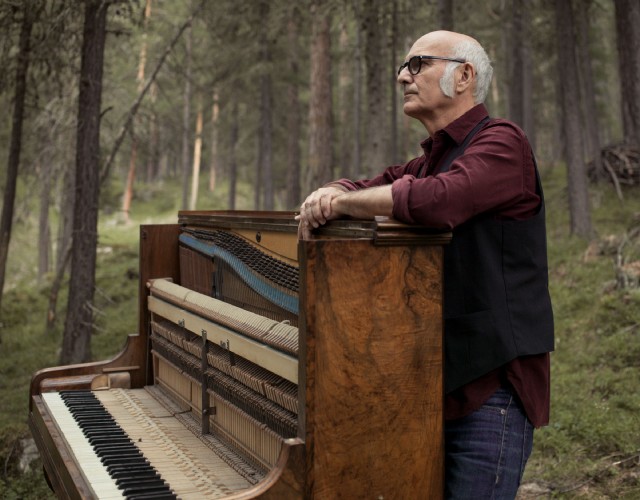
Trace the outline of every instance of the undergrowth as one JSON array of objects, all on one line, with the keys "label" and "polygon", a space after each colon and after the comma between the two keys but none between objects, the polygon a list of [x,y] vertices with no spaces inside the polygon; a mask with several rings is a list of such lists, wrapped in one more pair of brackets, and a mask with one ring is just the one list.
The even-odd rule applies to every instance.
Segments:
[{"label": "undergrowth", "polygon": [[640,289],[620,286],[617,280],[621,263],[637,261],[640,255],[640,241],[635,233],[639,225],[640,199],[633,190],[627,191],[624,201],[620,201],[611,187],[603,184],[591,186],[592,219],[595,233],[590,242],[570,236],[565,174],[561,168],[545,172],[544,180],[547,209],[550,284],[556,328],[556,350],[552,355],[551,423],[535,433],[534,450],[524,477],[532,497],[561,498],[640,498],[640,320]]}]

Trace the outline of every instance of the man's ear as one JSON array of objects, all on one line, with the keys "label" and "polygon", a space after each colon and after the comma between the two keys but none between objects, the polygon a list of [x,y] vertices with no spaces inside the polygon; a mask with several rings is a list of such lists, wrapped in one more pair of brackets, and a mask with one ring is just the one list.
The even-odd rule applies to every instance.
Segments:
[{"label": "man's ear", "polygon": [[456,72],[458,76],[456,79],[456,92],[460,94],[464,93],[468,88],[472,86],[475,78],[475,68],[471,63],[467,62],[462,64],[457,68]]}]

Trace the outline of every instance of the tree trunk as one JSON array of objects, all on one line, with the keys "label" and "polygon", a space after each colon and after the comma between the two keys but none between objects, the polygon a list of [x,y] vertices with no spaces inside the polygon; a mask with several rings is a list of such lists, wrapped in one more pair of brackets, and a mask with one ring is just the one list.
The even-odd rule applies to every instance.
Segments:
[{"label": "tree trunk", "polygon": [[[362,42],[361,29],[356,25],[355,34],[355,43],[353,61],[353,103],[352,107],[353,111],[353,148],[351,168],[343,170],[342,175],[345,179],[355,177],[359,178],[364,177],[361,158],[361,104],[362,98],[361,94],[362,84]],[[358,2],[355,2],[355,16],[358,20],[360,16],[359,12]]]},{"label": "tree trunk", "polygon": [[192,29],[189,25],[186,39],[185,70],[185,74],[183,98],[183,111],[182,148],[181,168],[182,182],[182,199],[181,208],[186,210],[188,201],[190,164],[189,163],[190,135],[190,127],[191,85],[191,69],[192,47]]},{"label": "tree trunk", "polygon": [[237,173],[237,148],[239,137],[239,121],[238,117],[239,107],[238,102],[234,100],[231,112],[230,136],[229,141],[229,170],[228,174],[229,178],[229,198],[228,205],[230,210],[235,210],[236,206],[236,195]]},{"label": "tree trunk", "polygon": [[[287,86],[288,99],[287,104],[287,128],[288,132],[287,141],[287,196],[286,200],[287,208],[292,210],[298,207],[301,202],[301,187],[300,183],[301,153],[300,143],[301,137],[301,117],[299,91],[299,83],[291,78]],[[299,52],[300,41],[299,36],[300,12],[297,4],[293,3],[289,11],[288,28],[288,66],[291,75],[296,75],[300,72],[299,57]]]},{"label": "tree trunk", "polygon": [[377,173],[389,163],[385,151],[388,132],[385,123],[382,103],[385,102],[384,89],[386,85],[384,77],[388,70],[383,49],[382,41],[385,37],[382,21],[382,0],[366,0],[364,12],[362,14],[362,28],[365,39],[365,66],[366,98],[365,135],[368,144],[363,153],[366,174],[370,177]]},{"label": "tree trunk", "polygon": [[353,75],[357,62],[352,55],[349,22],[345,14],[340,22],[339,47],[338,51],[340,55],[338,62],[338,68],[336,92],[336,121],[333,128],[336,135],[337,149],[336,165],[340,168],[336,175],[346,178],[350,178],[350,173],[352,146],[354,139],[349,126],[351,113]]},{"label": "tree trunk", "polygon": [[[391,161],[395,163],[399,162],[398,145],[398,128],[397,124],[398,118],[398,109],[397,76],[395,72],[390,72],[390,85],[389,89],[390,103],[390,148],[389,152]],[[391,7],[391,34],[389,38],[390,42],[390,51],[392,63],[394,62],[397,50],[398,28],[398,9],[397,0],[393,0]]]},{"label": "tree trunk", "polygon": [[210,157],[209,166],[209,191],[214,192],[218,175],[219,164],[218,151],[219,103],[218,93],[214,88],[212,99],[211,131]]},{"label": "tree trunk", "polygon": [[531,7],[528,0],[513,0],[509,42],[510,49],[509,86],[509,118],[524,130],[534,148],[535,139],[534,134],[535,133],[532,101],[532,86],[531,59],[529,45],[529,27],[527,15]]},{"label": "tree trunk", "polygon": [[437,0],[437,20],[439,25],[439,29],[452,31],[454,27],[453,4],[453,0]]},{"label": "tree trunk", "polygon": [[27,78],[30,59],[32,27],[35,19],[34,12],[34,6],[29,2],[25,2],[23,17],[20,35],[15,78],[15,93],[10,146],[5,187],[3,195],[3,202],[2,215],[0,221],[0,310],[1,312],[2,295],[5,281],[6,267],[11,236],[17,182],[21,152]]},{"label": "tree trunk", "polygon": [[189,210],[195,210],[197,205],[199,181],[199,177],[201,166],[202,139],[203,117],[202,105],[198,104],[194,145],[194,152],[192,172],[192,177],[191,194],[189,206]]},{"label": "tree trunk", "polygon": [[332,108],[331,81],[330,28],[331,21],[327,2],[323,0],[313,0],[311,8],[311,16],[314,20],[311,36],[311,46],[309,62],[310,68],[309,128],[309,150],[307,186],[307,193],[332,180],[332,132],[331,128]]},{"label": "tree trunk", "polygon": [[124,194],[123,192],[122,211],[125,224],[126,223],[130,222],[130,209],[133,196],[133,188],[135,176],[138,146],[138,142],[135,129],[132,134],[131,148],[129,160],[129,167],[125,184]]},{"label": "tree trunk", "polygon": [[108,3],[103,0],[85,0],[85,8],[78,103],[75,200],[70,282],[66,321],[60,360],[61,364],[85,362],[91,358],[90,344],[93,327],[93,301],[95,284],[100,166],[100,126],[102,83],[107,11]]},{"label": "tree trunk", "polygon": [[575,53],[573,15],[570,2],[555,2],[556,25],[558,58],[558,74],[563,76],[559,79],[559,97],[562,117],[561,128],[564,133],[563,139],[567,166],[569,201],[570,225],[572,234],[587,238],[592,235],[587,179],[583,156],[582,136],[579,95],[574,86],[578,79],[577,64]]},{"label": "tree trunk", "polygon": [[50,271],[50,258],[51,238],[49,214],[49,207],[51,200],[52,174],[51,169],[51,165],[47,163],[45,164],[41,163],[39,167],[39,175],[41,182],[40,196],[39,198],[40,206],[38,222],[38,283],[42,284],[44,276]]},{"label": "tree trunk", "polygon": [[[272,159],[273,138],[272,125],[272,88],[271,75],[267,72],[261,76],[261,102],[259,146],[258,159],[259,163],[258,172],[261,180],[260,184],[256,186],[256,191],[260,194],[256,199],[256,209],[260,209],[260,195],[262,195],[263,205],[263,209],[268,210],[274,210],[274,195],[273,182]],[[269,61],[271,56],[266,56],[265,60]]]},{"label": "tree trunk", "polygon": [[260,92],[260,112],[255,175],[254,206],[255,210],[265,209],[272,210],[274,205],[272,162],[272,84],[270,75],[272,55],[271,41],[268,33],[269,25],[269,4],[266,0],[262,0],[259,4],[259,41],[261,48],[260,58],[263,65],[259,78]]},{"label": "tree trunk", "polygon": [[[133,194],[136,171],[136,166],[138,146],[138,142],[134,125],[132,126],[133,131],[131,148],[129,169],[123,196],[122,209],[124,220],[127,224],[130,220],[130,211]],[[151,13],[151,0],[146,0],[144,15],[144,26],[139,58],[138,70],[136,78],[138,94],[140,94],[144,88],[147,47],[147,40],[146,33],[149,20]],[[136,120],[134,117],[134,124]]]},{"label": "tree trunk", "polygon": [[640,32],[638,28],[640,24],[640,2],[636,0],[615,0],[615,16],[619,70],[619,76],[621,91],[624,142],[628,145],[640,148]]},{"label": "tree trunk", "polygon": [[150,92],[151,110],[149,118],[149,155],[147,159],[146,176],[147,183],[154,181],[158,176],[160,172],[159,164],[161,155],[160,150],[158,119],[158,114],[155,108],[155,105],[157,97],[157,86],[155,83],[150,86]]},{"label": "tree trunk", "polygon": [[49,301],[46,320],[45,330],[45,334],[49,334],[53,331],[57,317],[57,303],[60,289],[61,289],[66,269],[70,260],[71,252],[71,241],[68,241],[68,246],[61,249],[60,253],[61,257],[60,263],[58,268],[49,293]]},{"label": "tree trunk", "polygon": [[510,36],[508,37],[510,50],[509,65],[509,93],[508,97],[509,111],[509,119],[522,127],[523,123],[523,109],[522,104],[524,71],[523,73],[524,62],[522,52],[523,38],[522,34],[523,14],[522,9],[523,0],[512,0],[512,8],[511,23],[506,25],[510,28]]},{"label": "tree trunk", "polygon": [[588,30],[589,26],[589,8],[592,7],[591,3],[581,6],[576,13],[576,19],[578,35],[578,68],[580,72],[581,93],[583,97],[583,120],[585,135],[587,158],[593,162],[597,177],[603,176],[603,168],[601,158],[601,151],[602,147],[599,129],[595,87],[590,55]]},{"label": "tree trunk", "polygon": [[73,226],[75,199],[75,178],[76,174],[75,165],[71,164],[67,165],[63,165],[63,183],[61,195],[60,219],[57,240],[56,273],[63,264],[64,256],[64,252],[66,248],[70,249],[72,244]]}]

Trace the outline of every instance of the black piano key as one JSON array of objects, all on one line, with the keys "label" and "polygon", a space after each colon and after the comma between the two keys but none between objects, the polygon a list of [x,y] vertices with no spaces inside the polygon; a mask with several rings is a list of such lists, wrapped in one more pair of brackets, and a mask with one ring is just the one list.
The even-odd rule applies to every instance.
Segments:
[{"label": "black piano key", "polygon": [[132,495],[128,497],[128,500],[151,500],[149,499],[158,500],[177,500],[178,497],[173,493],[162,494],[154,493],[150,493],[146,494],[138,493],[139,494]]},{"label": "black piano key", "polygon": [[109,461],[113,462],[113,459],[117,459],[114,461],[119,462],[116,460],[120,458],[125,459],[141,459],[141,461],[145,461],[143,454],[138,451],[129,450],[129,451],[122,452],[120,453],[112,451],[106,454],[100,453],[100,458],[102,463],[106,465]]},{"label": "black piano key", "polygon": [[134,453],[141,453],[136,447],[131,446],[129,447],[95,447],[94,450],[98,456],[107,457],[122,455],[123,456],[127,455],[128,456]]},{"label": "black piano key", "polygon": [[143,477],[149,474],[157,474],[156,468],[151,467],[147,464],[143,464],[141,465],[131,465],[126,467],[126,470],[122,468],[117,465],[111,465],[106,467],[108,471],[112,478],[129,477],[134,476],[138,477]]},{"label": "black piano key", "polygon": [[176,499],[177,497],[144,455],[117,423],[91,391],[62,391],[60,395],[105,468],[125,497],[132,500],[155,499]]},{"label": "black piano key", "polygon": [[137,473],[133,473],[130,471],[123,471],[116,473],[110,474],[115,480],[116,484],[124,483],[130,481],[134,481],[146,479],[161,479],[161,476],[156,472],[152,470],[148,470],[144,471],[138,471]]},{"label": "black piano key", "polygon": [[135,446],[132,442],[128,437],[117,437],[111,438],[105,436],[93,437],[89,442],[96,447],[105,446]]},{"label": "black piano key", "polygon": [[125,472],[126,473],[141,472],[149,470],[156,472],[155,469],[151,468],[146,464],[131,465],[129,464],[114,464],[106,467],[110,474],[115,473]]},{"label": "black piano key", "polygon": [[140,478],[134,478],[120,479],[117,483],[123,491],[132,489],[136,488],[146,491],[153,488],[162,487],[167,487],[165,481],[160,478],[146,477],[147,478],[142,477]]},{"label": "black piano key", "polygon": [[109,440],[114,441],[117,439],[127,439],[130,443],[131,441],[126,434],[114,433],[107,433],[94,431],[92,432],[84,433],[85,436],[90,443],[97,442],[101,440]]},{"label": "black piano key", "polygon": [[145,464],[150,465],[148,461],[142,457],[120,457],[114,456],[116,457],[106,457],[101,461],[104,466],[112,465],[117,463],[120,464]]},{"label": "black piano key", "polygon": [[147,486],[143,485],[137,486],[132,486],[125,488],[123,488],[122,492],[125,497],[135,494],[148,494],[152,493],[156,494],[167,493],[171,491],[165,483],[161,485],[153,486]]},{"label": "black piano key", "polygon": [[121,481],[118,485],[124,495],[131,495],[139,492],[146,493],[150,491],[158,491],[161,493],[169,492],[169,486],[161,479],[131,479],[127,481]]}]

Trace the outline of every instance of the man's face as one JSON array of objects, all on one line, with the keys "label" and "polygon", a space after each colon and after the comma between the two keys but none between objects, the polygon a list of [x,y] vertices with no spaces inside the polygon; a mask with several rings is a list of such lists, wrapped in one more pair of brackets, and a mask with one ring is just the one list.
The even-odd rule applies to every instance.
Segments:
[{"label": "man's face", "polygon": [[[405,67],[398,76],[397,80],[402,86],[404,94],[404,102],[403,109],[405,114],[417,119],[431,115],[441,109],[451,105],[452,99],[443,94],[439,83],[448,61],[437,60],[423,60],[419,74],[411,75],[409,69]],[[406,62],[413,56],[422,55],[450,57],[449,45],[440,40],[433,40],[427,34],[414,43],[405,60]]]}]

